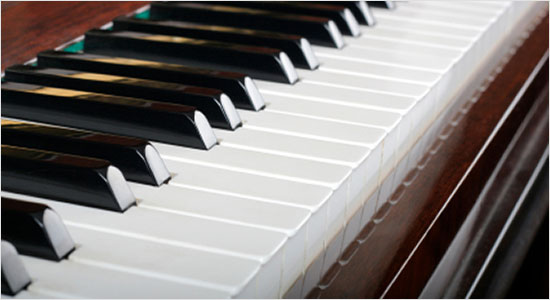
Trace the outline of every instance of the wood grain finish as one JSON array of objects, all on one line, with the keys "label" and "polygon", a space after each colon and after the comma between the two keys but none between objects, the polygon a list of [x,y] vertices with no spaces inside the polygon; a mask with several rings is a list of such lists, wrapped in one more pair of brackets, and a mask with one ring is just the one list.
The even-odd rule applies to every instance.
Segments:
[{"label": "wood grain finish", "polygon": [[[409,186],[396,190],[404,195],[392,206],[383,221],[378,224],[370,223],[344,253],[355,253],[350,259],[342,260],[333,266],[331,274],[337,274],[327,287],[314,289],[307,297],[314,298],[375,298],[384,296],[390,298],[415,298],[419,296],[423,288],[434,271],[481,192],[533,102],[536,95],[548,85],[547,68],[534,80],[532,91],[523,96],[508,116],[504,114],[521,90],[532,71],[548,49],[548,16],[546,16],[476,102],[468,102],[456,118],[461,120],[446,140],[439,140],[434,145],[434,153],[426,153],[426,164],[413,170],[409,178],[415,178]],[[505,121],[485,149],[486,143],[500,121]],[[543,135],[540,145],[548,145],[548,140]],[[527,151],[540,151],[540,149],[523,149]]]},{"label": "wood grain finish", "polygon": [[103,25],[120,15],[126,14],[148,4],[150,2],[132,1],[128,2],[110,1],[92,1],[88,2],[68,1],[53,2],[47,1],[9,2],[3,1],[1,14],[2,48],[1,66],[2,71],[11,65],[23,63],[35,57],[38,52],[54,48],[83,34],[89,29]]}]

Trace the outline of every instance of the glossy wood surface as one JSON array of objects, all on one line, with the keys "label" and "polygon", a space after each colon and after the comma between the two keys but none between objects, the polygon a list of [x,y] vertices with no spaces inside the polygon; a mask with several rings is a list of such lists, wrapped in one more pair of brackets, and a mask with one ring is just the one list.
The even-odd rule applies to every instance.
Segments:
[{"label": "glossy wood surface", "polygon": [[38,52],[57,47],[83,34],[89,29],[101,26],[109,22],[114,18],[120,15],[126,14],[148,4],[148,2],[136,1],[123,2],[119,1],[91,1],[87,2],[69,1],[63,1],[55,2],[51,1],[2,2],[1,24],[2,38],[1,37],[2,47],[1,67],[2,71],[8,66],[25,62],[35,57]]},{"label": "glossy wood surface", "polygon": [[[539,61],[548,49],[548,17],[546,16],[500,72],[475,103],[470,101],[452,118],[457,125],[448,129],[453,131],[446,139],[439,139],[406,179],[406,184],[397,189],[393,197],[394,203],[382,222],[376,225],[372,222],[365,227],[356,241],[349,246],[339,262],[332,267],[321,282],[325,285],[323,289],[316,288],[309,294],[309,298],[413,298],[418,297],[483,189],[492,172],[537,96],[548,84],[547,67],[543,68],[542,75],[537,77],[531,90],[515,106],[510,115],[504,115]],[[540,147],[549,143],[545,132],[540,138],[537,149],[523,149],[540,155]],[[496,134],[485,149],[486,143],[496,127]],[[497,128],[497,124],[504,121],[501,127]]]}]

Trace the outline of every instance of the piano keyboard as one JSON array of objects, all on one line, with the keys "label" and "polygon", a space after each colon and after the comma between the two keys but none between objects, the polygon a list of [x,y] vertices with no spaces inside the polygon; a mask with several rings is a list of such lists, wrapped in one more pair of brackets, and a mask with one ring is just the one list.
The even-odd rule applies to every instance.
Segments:
[{"label": "piano keyboard", "polygon": [[363,3],[272,3],[248,2],[154,3],[136,17],[119,17],[114,22],[114,30],[91,30],[84,39],[84,53],[47,51],[38,55],[37,66],[14,66],[7,69],[2,87],[2,208],[2,296],[18,298],[294,298],[305,297],[367,223],[371,221],[426,150],[447,110],[457,105],[470,84],[483,77],[500,60],[541,4],[526,2],[393,2]]}]

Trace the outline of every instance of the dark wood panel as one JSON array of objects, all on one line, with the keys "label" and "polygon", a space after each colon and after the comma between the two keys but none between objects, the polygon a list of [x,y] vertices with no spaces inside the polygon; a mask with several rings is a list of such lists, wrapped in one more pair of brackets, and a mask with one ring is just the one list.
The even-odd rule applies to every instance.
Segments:
[{"label": "dark wood panel", "polygon": [[1,59],[2,71],[7,67],[14,64],[23,63],[35,57],[38,52],[56,47],[81,35],[91,28],[101,26],[110,21],[117,16],[131,12],[138,8],[148,4],[148,2],[134,1],[125,2],[115,1],[91,1],[87,2],[69,1],[52,2],[48,1],[10,2],[2,1],[1,23],[2,39],[2,55]]},{"label": "dark wood panel", "polygon": [[[406,188],[399,190],[403,195],[380,224],[368,224],[359,237],[344,253],[354,253],[351,260],[333,265],[332,274],[337,274],[328,287],[313,290],[308,296],[312,298],[373,298],[383,296],[401,298],[412,298],[417,297],[438,264],[481,191],[533,101],[533,97],[523,97],[473,168],[468,171],[491,134],[539,61],[548,49],[548,17],[545,17],[491,84],[464,116],[449,138],[441,143],[437,152],[427,154],[428,163],[421,169],[413,170],[415,180]],[[537,84],[547,85],[548,77],[542,77]],[[408,262],[404,265],[416,246],[418,247]],[[388,291],[384,294],[394,279]]]}]

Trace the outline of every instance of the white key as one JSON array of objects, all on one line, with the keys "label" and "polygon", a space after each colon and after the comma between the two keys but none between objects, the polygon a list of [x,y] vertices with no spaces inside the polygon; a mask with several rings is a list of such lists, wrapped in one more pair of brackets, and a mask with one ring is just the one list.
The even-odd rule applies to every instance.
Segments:
[{"label": "white key", "polygon": [[353,52],[360,51],[355,48],[345,48],[339,51],[335,49],[319,47],[313,47],[316,54],[321,62],[321,64],[324,57],[337,58],[345,60],[371,62],[383,63],[391,66],[406,67],[442,73],[445,73],[449,68],[452,63],[449,59],[433,57],[428,57],[421,55],[407,54],[396,52],[385,51],[381,49],[372,49],[368,48],[360,49],[361,54],[364,55],[364,58],[354,58]]},{"label": "white key", "polygon": [[359,125],[377,127],[385,129],[390,129],[396,126],[401,120],[400,114],[396,113],[364,108],[352,108],[347,106],[330,103],[322,103],[288,96],[274,95],[266,96],[266,110],[269,111],[279,112],[312,117],[334,121],[343,122]]},{"label": "white key", "polygon": [[284,132],[284,133],[330,141],[335,141],[347,144],[354,145],[364,146],[372,148],[378,144],[383,140],[385,133],[383,129],[346,124],[324,120],[319,120],[311,118],[294,116],[277,112],[263,111],[259,113],[253,113],[241,110],[239,112],[244,120],[243,125],[246,128],[251,128],[275,132]]},{"label": "white key", "polygon": [[169,185],[181,186],[189,188],[217,193],[223,196],[235,196],[247,199],[293,206],[308,209],[311,214],[307,230],[308,235],[305,265],[307,265],[323,250],[328,224],[335,224],[339,219],[334,218],[338,215],[333,212],[330,216],[335,216],[327,221],[329,209],[339,210],[346,203],[341,203],[330,188],[269,177],[242,172],[238,172],[225,169],[199,165],[178,161],[170,161],[169,169],[175,173]]},{"label": "white key", "polygon": [[261,92],[266,98],[269,95],[281,95],[327,103],[333,103],[345,105],[352,107],[372,108],[385,111],[404,112],[409,111],[414,105],[416,101],[413,97],[402,96],[374,91],[367,91],[309,83],[299,82],[293,86],[266,82],[256,82]]},{"label": "white key", "polygon": [[242,149],[219,146],[207,151],[158,143],[154,145],[165,160],[174,160],[211,166],[222,167],[233,170],[254,173],[259,175],[270,176],[283,179],[329,187],[335,189],[342,185],[351,174],[351,170],[349,167],[336,165],[322,162],[318,162]]},{"label": "white key", "polygon": [[[361,73],[357,67],[355,70],[351,70],[352,74],[346,74],[343,72],[336,73],[322,70],[313,71],[299,70],[298,73],[303,82],[319,83],[329,85],[357,88],[357,89],[393,93],[405,96],[420,96],[424,94],[428,91],[428,87],[424,84],[395,81],[379,78],[373,75],[365,73]],[[357,49],[360,51],[364,49]]]},{"label": "white key", "polygon": [[129,183],[140,207],[173,213],[200,217],[276,231],[292,236],[306,223],[310,215],[310,211],[304,208],[293,206],[261,201],[234,196],[225,195],[173,185],[166,184],[158,187],[134,183]]},{"label": "white key", "polygon": [[405,6],[409,9],[415,9],[419,8],[425,10],[433,12],[442,13],[451,13],[463,15],[471,15],[490,18],[498,16],[499,11],[495,10],[489,10],[478,7],[473,7],[469,5],[465,4],[461,2],[457,3],[458,5],[452,6],[452,9],[450,6],[442,5],[435,1],[430,2],[416,1],[412,1]]},{"label": "white key", "polygon": [[501,12],[503,8],[510,4],[510,1],[492,1],[488,2],[478,1],[418,1],[414,1],[414,3],[408,3],[405,5],[417,4],[434,8],[440,8],[445,10],[460,9],[461,11],[465,11],[470,10],[483,12],[488,13],[492,12],[497,13]]},{"label": "white key", "polygon": [[[339,73],[359,75],[370,75],[382,79],[391,80],[397,82],[403,82],[421,84],[433,84],[442,76],[438,72],[414,69],[404,67],[390,66],[375,62],[357,61],[352,61],[334,57],[323,57],[323,63],[318,69],[334,73]],[[357,50],[357,58],[364,58],[363,47],[354,45],[349,45],[347,49]],[[405,46],[400,48],[407,49],[403,52],[409,53],[414,50],[408,45],[399,44]],[[383,41],[378,44],[393,43],[393,41]],[[384,45],[384,49],[390,48],[389,45]],[[446,49],[442,49],[434,48],[437,50],[449,51]],[[348,54],[352,54],[353,51],[348,51]],[[305,82],[300,82],[301,86]],[[395,89],[390,91],[394,93]],[[437,53],[433,55],[439,55]],[[458,57],[458,55],[452,57]]]},{"label": "white key", "polygon": [[[396,18],[390,15],[378,15],[377,18],[381,24],[379,25],[381,28],[394,29],[401,29],[406,28],[406,30],[411,31],[429,33],[434,33],[444,35],[469,38],[477,39],[483,31],[479,28],[467,28],[445,24],[441,24],[425,23],[415,18]],[[369,36],[364,36],[361,40],[366,42],[368,37]]]},{"label": "white key", "polygon": [[254,260],[218,254],[185,247],[164,244],[118,235],[111,233],[92,230],[69,225],[68,230],[80,246],[67,258],[73,262],[97,266],[112,270],[131,273],[160,280],[164,280],[214,291],[218,293],[223,293],[230,297],[257,297],[256,284],[262,290],[269,288],[261,284],[272,284],[260,279],[266,274],[257,274],[260,270],[260,263]]},{"label": "white key", "polygon": [[[137,207],[132,207],[123,213],[118,213],[104,210],[85,207],[39,198],[2,192],[14,198],[46,204],[55,210],[61,217],[67,225],[86,228],[145,240],[168,245],[182,246],[204,251],[254,260],[262,264],[262,268],[271,269],[270,277],[266,279],[272,282],[271,290],[263,291],[266,295],[275,296],[279,294],[280,284],[280,277],[282,269],[284,244],[287,239],[286,235],[278,232],[200,218],[169,213]],[[304,245],[295,245],[302,248]],[[295,254],[297,250],[292,250]]]},{"label": "white key", "polygon": [[[169,170],[177,170],[177,166],[172,161],[192,163],[218,167],[260,175],[327,187],[333,191],[332,200],[329,204],[328,215],[328,239],[332,238],[344,224],[345,207],[348,197],[354,197],[361,192],[361,185],[350,185],[354,178],[350,177],[351,173],[351,167],[335,165],[293,158],[234,148],[219,146],[209,151],[204,151],[156,143],[156,147],[163,158]],[[185,172],[184,168],[178,172]]]},{"label": "white key", "polygon": [[34,280],[28,288],[29,292],[56,298],[180,298],[184,297],[195,298],[227,298],[228,294],[209,289],[142,276],[124,272],[120,272],[65,260],[56,262],[24,256],[22,258],[29,271],[33,276]]},{"label": "white key", "polygon": [[[294,261],[300,262],[283,266],[282,284],[281,289],[284,291],[289,288],[293,281],[297,279],[304,269],[308,223],[311,214],[309,210],[304,208],[262,201],[240,197],[225,195],[182,187],[174,185],[164,185],[159,187],[130,183],[131,187],[138,200],[138,206],[146,208],[177,214],[196,216],[213,220],[254,227],[283,233],[288,237],[287,246],[285,252],[285,261]],[[297,249],[296,254],[288,249]],[[261,283],[265,283],[262,279]]]},{"label": "white key", "polygon": [[441,23],[452,24],[461,26],[469,28],[485,28],[491,23],[492,19],[481,18],[472,16],[461,16],[444,14],[427,11],[411,9],[407,6],[404,6],[394,11],[386,11],[379,9],[373,8],[375,16],[382,15],[386,16],[392,14],[396,17],[403,18],[409,18],[421,20],[427,22]]}]

